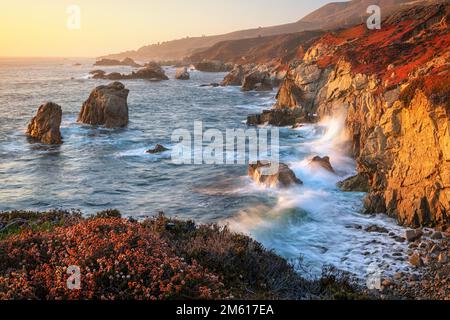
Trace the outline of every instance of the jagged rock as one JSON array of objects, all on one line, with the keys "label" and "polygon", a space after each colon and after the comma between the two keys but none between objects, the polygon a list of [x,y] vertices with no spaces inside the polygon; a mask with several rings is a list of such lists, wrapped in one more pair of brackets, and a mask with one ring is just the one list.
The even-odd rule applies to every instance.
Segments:
[{"label": "jagged rock", "polygon": [[195,64],[195,68],[199,71],[208,72],[227,72],[231,70],[233,66],[219,61],[203,61]]},{"label": "jagged rock", "polygon": [[339,182],[337,186],[343,191],[348,192],[368,192],[369,190],[369,185],[367,180],[363,175],[359,174],[357,175],[349,178],[343,181]]},{"label": "jagged rock", "polygon": [[78,118],[78,122],[93,125],[104,125],[108,128],[118,128],[127,126],[128,122],[128,108],[127,99],[129,92],[121,82],[115,82],[105,86],[100,86],[94,89],[87,100],[83,105]]},{"label": "jagged rock", "polygon": [[243,91],[250,91],[254,90],[259,91],[269,91],[273,90],[272,81],[271,83],[270,75],[266,72],[262,72],[257,70],[245,76],[243,81],[242,88]]},{"label": "jagged rock", "polygon": [[53,145],[62,144],[62,139],[60,131],[60,127],[62,118],[62,110],[60,106],[52,102],[48,102],[40,106],[35,117],[33,118],[28,126],[26,133],[28,136],[34,139],[46,144]]},{"label": "jagged rock", "polygon": [[265,174],[264,169],[270,168],[271,163],[267,161],[259,161],[255,164],[249,164],[248,175],[258,183],[263,185],[267,187],[274,187],[279,186],[284,187],[288,187],[292,185],[297,185],[302,184],[302,181],[296,177],[294,173],[286,164],[280,163],[279,168],[277,173],[269,174]]},{"label": "jagged rock", "polygon": [[157,144],[154,149],[147,150],[146,153],[152,154],[156,154],[165,152],[169,150],[165,147],[159,144]]},{"label": "jagged rock", "polygon": [[423,233],[420,229],[415,229],[417,230],[409,230],[405,231],[405,237],[408,242],[413,242],[420,239],[422,237]]},{"label": "jagged rock", "polygon": [[245,73],[246,71],[242,65],[236,65],[224,79],[221,83],[222,86],[240,86],[243,84]]},{"label": "jagged rock", "polygon": [[327,156],[323,157],[323,158],[319,156],[315,156],[311,161],[311,165],[315,165],[319,166],[328,171],[332,173],[336,173],[332,166],[330,162],[330,158]]},{"label": "jagged rock", "polygon": [[[365,213],[385,213],[396,218],[400,224],[416,227],[429,225],[445,227],[450,225],[450,164],[450,134],[448,116],[448,86],[440,85],[448,82],[450,66],[449,44],[435,41],[448,36],[449,30],[446,23],[450,18],[450,5],[442,3],[421,7],[415,7],[399,12],[383,23],[389,29],[382,38],[357,28],[343,30],[324,37],[311,46],[300,61],[292,64],[280,89],[274,109],[296,109],[306,120],[309,115],[317,114],[319,118],[346,114],[346,131],[351,140],[351,151],[357,162],[358,173],[366,177],[369,184],[368,193],[364,201]],[[399,26],[399,22],[408,20],[414,23]],[[416,64],[410,64],[409,56],[415,56]],[[253,117],[251,122],[258,122],[259,118]],[[268,119],[267,115],[258,117]],[[398,39],[399,31],[403,36]]]},{"label": "jagged rock", "polygon": [[179,80],[188,80],[190,79],[190,75],[187,69],[187,67],[177,68],[175,78]]}]

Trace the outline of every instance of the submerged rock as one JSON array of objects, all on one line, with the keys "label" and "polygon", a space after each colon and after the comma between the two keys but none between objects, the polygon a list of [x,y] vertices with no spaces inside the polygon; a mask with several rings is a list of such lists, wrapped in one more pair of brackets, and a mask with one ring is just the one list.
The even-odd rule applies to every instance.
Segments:
[{"label": "submerged rock", "polygon": [[187,67],[177,68],[175,78],[179,80],[189,80],[190,78],[190,73],[188,71]]},{"label": "submerged rock", "polygon": [[209,84],[203,84],[199,86],[201,87],[218,87],[221,85],[218,83],[211,83]]},{"label": "submerged rock", "polygon": [[310,165],[315,165],[319,166],[332,173],[336,173],[330,162],[330,158],[327,156],[323,157],[323,158],[319,156],[315,156],[311,161]]},{"label": "submerged rock", "polygon": [[150,149],[146,151],[146,153],[151,154],[156,154],[165,152],[169,150],[169,149],[159,144],[157,144],[154,149]]},{"label": "submerged rock", "polygon": [[53,145],[62,144],[62,137],[60,132],[60,128],[62,117],[62,110],[60,106],[52,102],[48,102],[40,106],[35,117],[33,118],[28,126],[26,133],[28,136],[41,142],[46,144]]},{"label": "submerged rock", "polygon": [[359,174],[357,175],[349,178],[345,180],[338,183],[337,185],[342,191],[349,192],[368,192],[369,190],[369,185],[367,179],[363,175]]},{"label": "submerged rock", "polygon": [[108,128],[118,128],[127,126],[128,122],[128,108],[127,99],[129,92],[121,82],[115,82],[105,86],[100,86],[94,89],[87,100],[83,105],[77,121],[81,123],[96,125],[104,125]]},{"label": "submerged rock", "polygon": [[299,185],[303,183],[301,180],[296,177],[294,173],[286,164],[280,163],[279,164],[278,172],[269,175],[265,174],[264,169],[268,169],[271,165],[271,163],[267,161],[259,161],[255,164],[250,164],[248,170],[248,174],[254,181],[267,187],[274,187],[279,186],[284,187],[288,187],[292,185]]}]

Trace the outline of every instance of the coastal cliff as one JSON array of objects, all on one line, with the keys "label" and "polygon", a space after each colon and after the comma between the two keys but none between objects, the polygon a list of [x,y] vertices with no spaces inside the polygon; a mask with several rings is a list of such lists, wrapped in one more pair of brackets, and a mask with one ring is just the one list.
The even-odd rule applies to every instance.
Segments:
[{"label": "coastal cliff", "polygon": [[296,122],[317,121],[328,116],[344,115],[346,119],[346,130],[352,143],[350,151],[356,159],[359,175],[368,182],[369,192],[365,200],[366,213],[386,213],[398,219],[399,223],[410,226],[447,226],[450,221],[450,140],[449,129],[450,105],[449,72],[450,66],[449,3],[429,6],[420,6],[408,9],[395,14],[383,21],[381,30],[369,30],[363,25],[328,33],[310,47],[301,60],[291,65],[277,96],[277,102],[273,108],[256,117],[249,117],[249,124],[258,124],[266,122],[279,125],[289,125]]}]

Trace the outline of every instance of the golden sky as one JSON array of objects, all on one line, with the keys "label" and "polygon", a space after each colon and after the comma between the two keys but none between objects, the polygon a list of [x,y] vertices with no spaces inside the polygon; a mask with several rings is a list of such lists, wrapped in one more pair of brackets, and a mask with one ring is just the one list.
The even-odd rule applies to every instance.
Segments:
[{"label": "golden sky", "polygon": [[[91,57],[138,48],[144,45],[183,37],[219,34],[241,29],[280,24],[295,21],[329,1],[325,0],[308,1],[304,0],[156,0],[1,0],[0,9],[0,56],[43,57]],[[68,30],[67,23],[70,17],[67,10],[70,5],[77,5],[80,9],[80,29]]]}]

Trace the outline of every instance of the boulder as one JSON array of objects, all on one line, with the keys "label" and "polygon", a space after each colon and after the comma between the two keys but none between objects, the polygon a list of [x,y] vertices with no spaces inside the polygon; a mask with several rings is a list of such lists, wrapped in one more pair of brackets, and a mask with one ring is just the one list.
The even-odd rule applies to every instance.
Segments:
[{"label": "boulder", "polygon": [[60,128],[62,117],[62,110],[60,106],[52,102],[48,102],[40,106],[35,117],[31,121],[27,129],[26,134],[30,137],[45,144],[54,145],[62,144],[62,137],[60,132]]},{"label": "boulder", "polygon": [[94,70],[88,73],[91,74],[93,79],[104,79],[106,75],[106,72],[102,70]]},{"label": "boulder", "polygon": [[264,175],[263,169],[270,167],[271,163],[267,161],[259,161],[255,164],[250,164],[248,170],[248,174],[252,179],[258,183],[267,187],[274,187],[278,186],[283,187],[288,187],[292,185],[299,185],[303,183],[301,180],[296,177],[294,173],[286,164],[280,163],[278,172],[274,174],[268,175]]},{"label": "boulder", "polygon": [[330,158],[327,156],[323,157],[323,158],[319,156],[315,156],[311,161],[311,163],[310,164],[314,166],[319,166],[332,173],[336,173],[332,166],[330,162]]},{"label": "boulder", "polygon": [[413,230],[411,229],[405,232],[405,237],[408,242],[413,242],[420,239],[422,237],[423,233],[420,229]]},{"label": "boulder", "polygon": [[175,78],[179,80],[188,80],[190,79],[190,75],[188,71],[187,67],[181,67],[176,70],[176,73]]},{"label": "boulder", "polygon": [[359,174],[357,175],[349,178],[345,180],[338,183],[337,185],[342,191],[349,192],[368,192],[369,190],[369,185],[367,180],[363,175]]},{"label": "boulder", "polygon": [[146,151],[146,153],[151,154],[156,154],[165,152],[170,150],[165,147],[159,144],[157,144],[154,149],[150,149]]},{"label": "boulder", "polygon": [[125,76],[125,79],[141,79],[157,81],[163,80],[167,80],[169,79],[166,75],[163,69],[158,65],[154,63],[149,63],[143,68],[135,72],[131,72],[133,73]]},{"label": "boulder", "polygon": [[118,128],[127,126],[128,122],[128,108],[127,99],[129,92],[121,82],[114,82],[106,86],[100,86],[94,89],[87,100],[83,105],[78,118],[77,122],[93,125],[103,125],[108,128]]},{"label": "boulder", "polygon": [[419,253],[415,253],[412,255],[411,256],[409,260],[409,263],[413,266],[417,268],[423,266],[423,262],[422,258],[421,258]]}]

